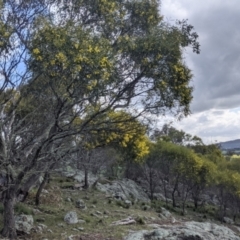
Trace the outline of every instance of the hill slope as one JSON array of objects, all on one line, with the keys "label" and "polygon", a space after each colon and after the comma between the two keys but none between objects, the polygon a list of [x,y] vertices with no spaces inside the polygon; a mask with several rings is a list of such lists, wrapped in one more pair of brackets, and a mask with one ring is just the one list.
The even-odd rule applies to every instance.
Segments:
[{"label": "hill slope", "polygon": [[221,149],[226,150],[240,149],[240,139],[235,139],[237,140],[228,141],[219,143],[219,144],[221,147]]}]

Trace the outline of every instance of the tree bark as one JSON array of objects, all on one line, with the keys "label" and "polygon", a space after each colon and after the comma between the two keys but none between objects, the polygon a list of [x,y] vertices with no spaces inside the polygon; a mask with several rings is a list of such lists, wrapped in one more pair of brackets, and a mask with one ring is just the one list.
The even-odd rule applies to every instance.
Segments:
[{"label": "tree bark", "polygon": [[87,189],[89,188],[88,175],[88,167],[86,167],[84,168],[85,176],[85,180],[84,178],[85,183],[84,184],[84,188]]},{"label": "tree bark", "polygon": [[28,195],[29,190],[34,186],[39,179],[40,175],[41,174],[35,173],[30,176],[19,190],[17,194],[17,196],[18,198],[21,193],[24,196],[19,200],[22,202],[24,202],[26,199]]},{"label": "tree bark", "polygon": [[177,176],[176,180],[172,193],[172,205],[175,209],[176,206],[175,193],[178,189],[178,182],[179,176]]},{"label": "tree bark", "polygon": [[9,189],[4,193],[4,198],[3,203],[4,207],[3,218],[3,226],[4,226],[1,232],[2,236],[8,238],[12,240],[15,239],[17,239],[17,235],[15,225],[14,210],[14,206],[16,202],[16,197],[14,191],[15,190]]},{"label": "tree bark", "polygon": [[44,176],[43,180],[40,185],[37,192],[35,199],[35,203],[37,207],[40,203],[40,196],[44,187],[46,183],[49,179],[49,173],[45,173]]}]

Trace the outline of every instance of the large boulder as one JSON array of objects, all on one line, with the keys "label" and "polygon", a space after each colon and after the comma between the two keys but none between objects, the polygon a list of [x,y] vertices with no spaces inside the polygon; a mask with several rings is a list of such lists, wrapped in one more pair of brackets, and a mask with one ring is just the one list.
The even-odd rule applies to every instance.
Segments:
[{"label": "large boulder", "polygon": [[97,189],[107,194],[111,194],[116,199],[125,201],[130,199],[144,201],[144,202],[148,202],[150,201],[148,196],[140,186],[138,185],[133,181],[129,179],[122,179],[124,180],[119,180],[104,184],[98,183],[96,184]]},{"label": "large boulder", "polygon": [[74,224],[78,223],[78,217],[76,212],[75,211],[71,211],[69,212],[65,215],[64,220],[67,224]]},{"label": "large boulder", "polygon": [[[73,177],[75,180],[84,185],[85,179],[85,175],[84,171],[81,171],[79,169]],[[92,186],[98,178],[98,177],[90,172],[88,174],[88,182],[89,186]]]},{"label": "large boulder", "polygon": [[211,223],[207,222],[203,223],[191,221],[191,222],[180,223],[175,225],[162,225],[157,229],[150,231],[144,230],[129,234],[124,240],[221,240],[240,240],[240,237],[237,236],[234,231],[224,226]]},{"label": "large boulder", "polygon": [[20,214],[22,215],[15,216],[15,226],[17,231],[20,232],[28,234],[30,233],[31,229],[33,229],[33,224],[34,222],[33,217],[34,216],[30,215]]}]

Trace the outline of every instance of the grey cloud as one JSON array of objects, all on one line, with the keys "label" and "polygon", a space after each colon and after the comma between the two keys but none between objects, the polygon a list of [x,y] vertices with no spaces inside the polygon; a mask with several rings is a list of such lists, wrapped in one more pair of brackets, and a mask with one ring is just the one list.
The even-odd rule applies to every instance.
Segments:
[{"label": "grey cloud", "polygon": [[209,121],[208,117],[205,115],[200,116],[197,120],[198,122],[199,123],[205,123]]},{"label": "grey cloud", "polygon": [[163,14],[174,23],[173,19],[178,19],[187,18],[189,23],[193,25],[196,31],[199,35],[199,41],[201,45],[201,53],[197,55],[188,50],[185,53],[185,60],[188,66],[192,69],[193,79],[192,84],[194,88],[193,99],[191,106],[192,115],[188,118],[177,124],[178,128],[183,129],[187,132],[195,134],[199,136],[206,142],[223,141],[240,138],[240,126],[237,120],[232,118],[240,116],[237,114],[228,117],[226,112],[229,108],[235,111],[240,108],[240,13],[240,7],[239,0],[224,1],[214,0],[201,1],[185,0],[178,1],[172,0],[163,0],[162,5],[166,4],[164,10]]},{"label": "grey cloud", "polygon": [[230,4],[222,2],[216,1],[210,4],[210,0],[200,4],[195,1],[183,1],[182,6],[187,9],[189,16],[189,23],[193,25],[198,33],[201,46],[201,51],[200,55],[195,55],[189,52],[186,56],[191,62],[193,66],[192,68],[194,76],[194,98],[191,106],[192,112],[198,112],[210,109],[215,107],[220,108],[232,108],[240,105],[240,96],[239,92],[240,88],[240,32],[239,28],[240,18],[240,5],[237,0],[231,0],[236,4]]},{"label": "grey cloud", "polygon": [[222,111],[216,110],[218,111],[215,111],[211,112],[215,115],[219,116],[224,114],[224,112]]}]

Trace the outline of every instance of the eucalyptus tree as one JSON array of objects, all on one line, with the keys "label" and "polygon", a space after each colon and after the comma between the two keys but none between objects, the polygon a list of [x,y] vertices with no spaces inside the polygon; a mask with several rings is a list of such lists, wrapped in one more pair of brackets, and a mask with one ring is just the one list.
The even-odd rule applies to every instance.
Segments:
[{"label": "eucalyptus tree", "polygon": [[[6,180],[2,194],[4,207],[4,227],[1,234],[12,239],[16,238],[14,218],[14,205],[16,201],[16,194],[29,177],[37,171],[46,172],[54,163],[62,160],[66,155],[76,150],[71,142],[77,134],[89,134],[94,119],[111,110],[115,111],[124,109],[140,117],[143,113],[156,115],[171,112],[178,116],[183,116],[189,114],[189,107],[192,97],[192,88],[189,83],[192,77],[191,71],[185,64],[183,58],[183,48],[191,46],[194,52],[199,53],[198,37],[191,26],[186,21],[178,22],[175,26],[164,22],[158,10],[159,4],[158,0],[111,0],[107,1],[103,0],[34,0],[1,0],[0,5],[0,77],[1,81],[0,104],[1,123],[0,121],[1,143],[0,161],[2,172]],[[79,117],[83,120],[77,125],[73,122]]]}]

